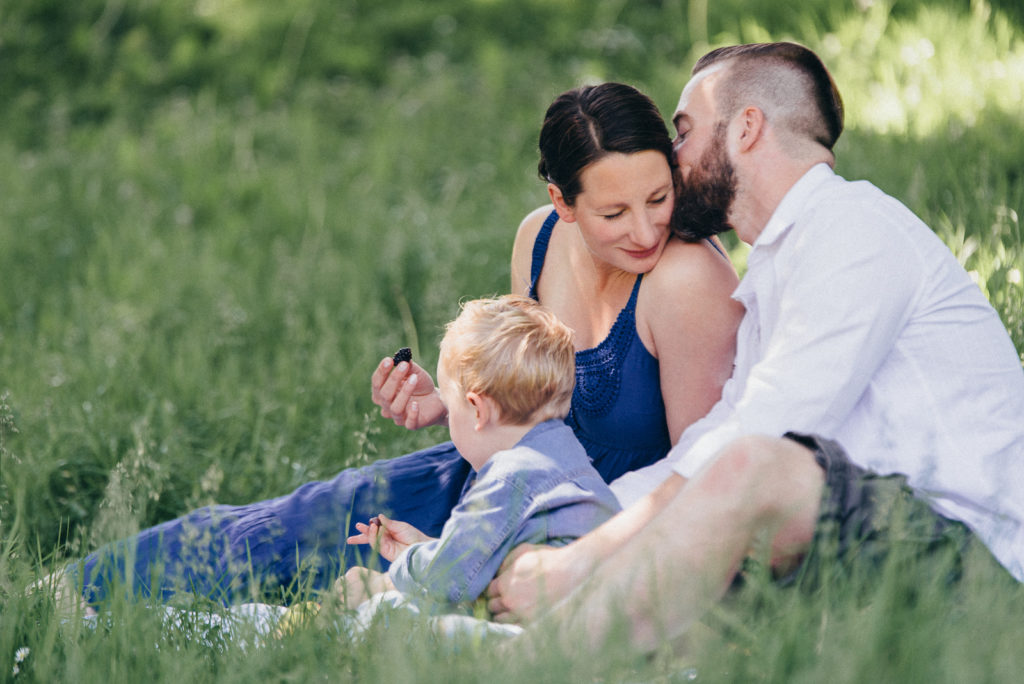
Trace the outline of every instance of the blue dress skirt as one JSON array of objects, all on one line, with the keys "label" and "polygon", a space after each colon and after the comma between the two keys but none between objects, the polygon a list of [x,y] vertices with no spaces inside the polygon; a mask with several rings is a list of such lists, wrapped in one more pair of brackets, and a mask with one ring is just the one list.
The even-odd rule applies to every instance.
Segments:
[{"label": "blue dress skirt", "polygon": [[[324,589],[346,567],[374,562],[385,568],[386,561],[370,557],[366,546],[348,546],[345,537],[355,533],[354,525],[380,513],[408,522],[431,536],[437,536],[464,491],[471,485],[472,469],[449,442],[424,450],[357,469],[347,469],[329,481],[309,483],[284,496],[247,505],[207,507],[150,528],[132,538],[111,544],[92,553],[76,566],[86,600],[99,603],[117,586],[133,596],[168,598],[180,591],[228,603],[269,596],[284,600],[302,589]],[[643,275],[638,275],[629,300],[606,338],[597,346],[577,353],[576,383],[568,422],[606,482],[663,458],[671,447],[661,394],[658,362],[646,349],[636,333],[635,306]],[[532,269],[533,297],[557,214],[551,213],[534,244]]]}]

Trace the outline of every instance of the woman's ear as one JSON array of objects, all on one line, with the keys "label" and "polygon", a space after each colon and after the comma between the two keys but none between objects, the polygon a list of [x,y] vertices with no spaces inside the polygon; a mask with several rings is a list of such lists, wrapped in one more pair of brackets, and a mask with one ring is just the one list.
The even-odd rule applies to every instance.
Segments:
[{"label": "woman's ear", "polygon": [[568,223],[572,223],[576,221],[573,208],[566,202],[562,192],[558,186],[552,183],[548,183],[547,189],[553,205],[561,220]]}]

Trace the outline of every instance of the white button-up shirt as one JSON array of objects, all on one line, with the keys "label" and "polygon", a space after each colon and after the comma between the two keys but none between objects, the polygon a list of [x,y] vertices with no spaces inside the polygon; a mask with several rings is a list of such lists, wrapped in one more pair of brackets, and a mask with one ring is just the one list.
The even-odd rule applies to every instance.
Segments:
[{"label": "white button-up shirt", "polygon": [[736,366],[721,399],[706,418],[690,427],[666,459],[682,476],[691,477],[731,440],[746,434],[781,435],[788,431],[811,433],[839,441],[854,463],[881,474],[902,473],[912,488],[939,513],[967,524],[1019,581],[1024,576],[1024,370],[1000,318],[945,245],[906,207],[867,182],[847,182],[822,163],[812,169],[788,192],[754,244],[745,276],[733,296],[747,308],[738,332]]}]

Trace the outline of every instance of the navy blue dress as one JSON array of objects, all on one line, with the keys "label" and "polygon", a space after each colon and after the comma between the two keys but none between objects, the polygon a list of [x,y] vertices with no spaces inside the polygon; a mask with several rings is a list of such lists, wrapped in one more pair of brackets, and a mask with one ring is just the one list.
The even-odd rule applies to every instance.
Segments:
[{"label": "navy blue dress", "polygon": [[[182,591],[229,603],[269,594],[283,597],[300,588],[323,588],[347,566],[362,564],[368,547],[346,545],[345,538],[355,532],[354,524],[382,512],[414,525],[430,536],[438,536],[451,511],[471,484],[471,468],[449,441],[437,446],[361,468],[344,470],[330,481],[309,483],[282,497],[240,506],[214,505],[142,531],[135,537],[108,545],[87,556],[80,565],[85,597],[90,602],[102,601],[111,587],[127,582],[129,594],[167,598]],[[608,336],[597,347],[577,352],[576,385],[568,422],[605,482],[664,457],[671,445],[660,388],[658,361],[645,348],[636,332],[635,309],[642,276],[638,274],[628,303],[621,311]],[[536,297],[536,285],[558,215],[553,212],[545,222],[534,244],[531,271],[531,296]],[[134,568],[126,578],[125,567]]]}]

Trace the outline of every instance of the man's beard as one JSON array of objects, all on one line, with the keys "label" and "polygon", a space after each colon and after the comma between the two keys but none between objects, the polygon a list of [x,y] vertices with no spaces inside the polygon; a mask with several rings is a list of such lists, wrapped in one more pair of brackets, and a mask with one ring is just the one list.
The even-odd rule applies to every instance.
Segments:
[{"label": "man's beard", "polygon": [[733,167],[727,156],[724,144],[725,124],[718,124],[709,149],[705,151],[696,167],[692,168],[688,179],[679,184],[672,217],[671,227],[673,234],[685,241],[694,242],[734,229],[728,220],[728,214],[736,194],[737,183]]}]

